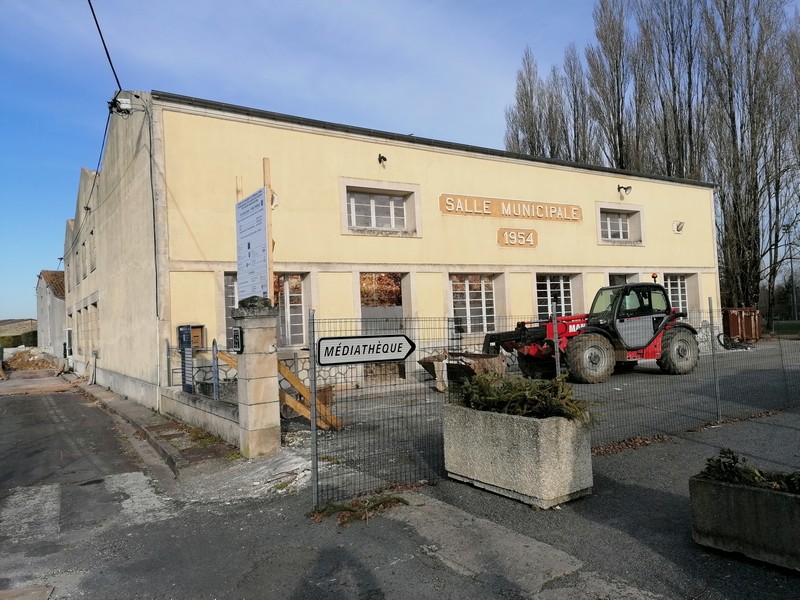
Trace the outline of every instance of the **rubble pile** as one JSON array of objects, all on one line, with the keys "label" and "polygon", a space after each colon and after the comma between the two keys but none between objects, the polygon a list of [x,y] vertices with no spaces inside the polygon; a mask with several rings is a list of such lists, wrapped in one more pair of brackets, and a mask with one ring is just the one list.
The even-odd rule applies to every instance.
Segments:
[{"label": "rubble pile", "polygon": [[16,370],[27,370],[52,369],[56,368],[53,358],[43,353],[37,349],[29,349],[17,353],[7,361],[3,362],[2,368],[9,371]]}]

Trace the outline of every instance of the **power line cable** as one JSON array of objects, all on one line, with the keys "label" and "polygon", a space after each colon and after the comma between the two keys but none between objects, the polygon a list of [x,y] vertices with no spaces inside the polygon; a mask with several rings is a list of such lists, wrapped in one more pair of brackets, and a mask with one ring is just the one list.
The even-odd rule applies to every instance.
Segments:
[{"label": "power line cable", "polygon": [[[100,175],[100,167],[102,160],[110,123],[111,113],[109,112],[105,126],[104,132],[97,164],[90,191],[86,198],[84,209],[88,211],[90,201],[96,186],[97,180]],[[85,215],[77,231],[73,235],[73,239],[71,245],[65,252],[63,258],[67,258],[80,239],[80,234],[88,219]],[[96,205],[95,210],[102,204],[102,201]]]},{"label": "power line cable", "polygon": [[87,0],[98,32],[104,49],[111,69],[117,84],[117,90],[121,92],[122,87],[114,66],[107,46],[94,9],[91,0]]}]

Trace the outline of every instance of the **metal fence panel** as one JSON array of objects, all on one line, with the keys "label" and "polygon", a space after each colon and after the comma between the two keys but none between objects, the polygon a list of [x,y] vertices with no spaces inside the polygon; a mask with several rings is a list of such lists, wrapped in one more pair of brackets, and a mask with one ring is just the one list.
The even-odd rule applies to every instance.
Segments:
[{"label": "metal fence panel", "polygon": [[404,361],[396,362],[338,365],[317,368],[316,380],[317,390],[325,386],[336,386],[332,402],[328,408],[344,425],[340,430],[318,431],[316,437],[318,472],[318,502],[322,504],[398,483],[404,484],[435,479],[443,475],[442,409],[446,396],[435,389],[432,378],[417,360],[438,353],[449,346],[447,321],[440,319],[404,319],[399,325],[396,318],[386,319],[335,320],[315,320],[316,342],[319,338],[403,333],[416,343],[416,351]]},{"label": "metal fence panel", "polygon": [[[439,478],[443,473],[442,407],[449,395],[437,391],[437,380],[419,361],[449,352],[451,357],[482,352],[483,333],[467,334],[458,319],[314,320],[315,341],[327,337],[404,333],[418,345],[407,361],[315,367],[316,389],[329,386],[335,390],[329,409],[343,424],[342,429],[316,432],[316,504],[348,498],[396,483],[404,484]],[[699,363],[693,372],[685,375],[664,374],[653,359],[640,361],[632,372],[614,374],[608,381],[598,384],[574,384],[575,396],[590,403],[595,422],[592,432],[592,445],[597,447],[634,438],[676,434],[715,422],[745,417],[797,405],[800,397],[800,340],[795,336],[768,336],[753,344],[732,344],[722,336],[721,312],[694,311],[686,320],[698,330]],[[496,318],[495,331],[513,330],[518,321],[531,321],[529,316]],[[509,374],[520,373],[513,353],[504,356]],[[294,359],[294,372],[311,373],[306,359]]]}]

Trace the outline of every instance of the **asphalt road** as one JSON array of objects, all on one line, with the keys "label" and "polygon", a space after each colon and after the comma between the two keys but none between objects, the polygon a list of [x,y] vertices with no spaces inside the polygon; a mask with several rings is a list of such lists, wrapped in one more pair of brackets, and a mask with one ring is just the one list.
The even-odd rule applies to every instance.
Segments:
[{"label": "asphalt road", "polygon": [[75,393],[0,397],[0,581],[0,591],[47,585],[53,587],[52,598],[151,599],[367,598],[596,600],[600,598],[621,599],[783,600],[799,597],[800,574],[698,546],[691,540],[688,481],[721,446],[735,448],[758,466],[783,470],[800,470],[799,410],[674,436],[664,443],[593,459],[595,494],[549,511],[535,511],[520,503],[447,479],[405,496],[410,504],[342,528],[332,516],[316,524],[308,517],[312,494],[304,484],[267,490],[263,485],[273,459],[232,463],[217,472],[181,474],[178,480],[114,417]]},{"label": "asphalt road", "polygon": [[[1,397],[0,405],[3,463],[0,502],[0,598],[31,599],[95,598],[104,600],[123,599],[403,599],[407,598],[470,599],[533,597],[544,589],[560,589],[560,577],[579,576],[581,593],[639,600],[655,596],[583,567],[583,563],[561,550],[419,494],[407,495],[409,504],[382,516],[341,528],[333,516],[318,523],[309,518],[310,491],[301,485],[295,489],[261,486],[261,482],[280,466],[280,457],[228,465],[216,472],[205,470],[172,481],[148,456],[119,420],[75,393]],[[574,586],[550,598],[575,597]],[[267,495],[252,497],[252,489],[265,490]],[[143,461],[131,460],[134,449]]]}]

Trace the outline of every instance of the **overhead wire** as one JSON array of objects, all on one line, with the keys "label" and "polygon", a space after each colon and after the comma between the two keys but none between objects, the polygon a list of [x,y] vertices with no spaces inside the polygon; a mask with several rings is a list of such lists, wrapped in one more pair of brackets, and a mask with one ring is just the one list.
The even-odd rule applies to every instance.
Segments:
[{"label": "overhead wire", "polygon": [[[100,167],[108,134],[111,116],[111,112],[109,112],[105,126],[98,159],[92,182],[92,186],[84,204],[84,208],[88,206],[94,192],[100,172]],[[81,232],[88,219],[82,218],[77,232],[73,233],[73,241],[69,248],[66,250],[63,258],[66,259],[79,240]],[[96,210],[102,204],[102,200],[95,207]]]},{"label": "overhead wire", "polygon": [[[110,120],[112,112],[112,106],[122,89],[121,83],[116,71],[94,8],[91,0],[87,0],[92,16],[106,56],[117,86],[117,90],[109,107],[110,108],[105,127],[96,169],[95,170],[91,188],[84,205],[84,210],[88,207],[95,189],[100,172],[100,168],[109,129]],[[80,234],[88,219],[82,218],[78,229],[73,235],[73,239],[69,248],[65,251],[63,259],[67,259],[68,256],[72,251],[80,239]],[[102,203],[102,201],[94,208],[98,208]]]},{"label": "overhead wire", "polygon": [[91,0],[87,0],[98,32],[105,51],[106,56],[115,79],[117,84],[117,90],[121,92],[122,87],[114,66],[107,46],[101,29],[94,9]]}]

